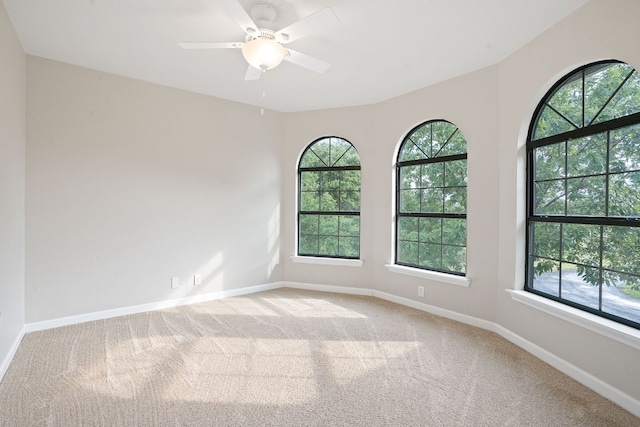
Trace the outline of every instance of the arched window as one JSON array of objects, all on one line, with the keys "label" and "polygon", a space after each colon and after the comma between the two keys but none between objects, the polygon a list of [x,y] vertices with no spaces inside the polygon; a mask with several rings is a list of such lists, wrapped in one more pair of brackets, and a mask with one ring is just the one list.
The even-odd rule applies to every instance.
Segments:
[{"label": "arched window", "polygon": [[458,275],[466,275],[466,216],[467,194],[467,158],[466,141],[457,127],[448,121],[436,120],[424,123],[411,130],[401,144],[396,164],[397,177],[396,182],[396,264]]},{"label": "arched window", "polygon": [[556,83],[539,104],[530,127],[527,144],[528,166],[526,290],[589,312],[635,327],[640,329],[640,75],[628,64],[615,61],[603,61],[579,68]]},{"label": "arched window", "polygon": [[351,143],[339,137],[324,137],[315,141],[306,148],[300,159],[298,170],[299,187],[298,210],[298,255],[358,259],[360,254],[360,161],[358,153]]}]

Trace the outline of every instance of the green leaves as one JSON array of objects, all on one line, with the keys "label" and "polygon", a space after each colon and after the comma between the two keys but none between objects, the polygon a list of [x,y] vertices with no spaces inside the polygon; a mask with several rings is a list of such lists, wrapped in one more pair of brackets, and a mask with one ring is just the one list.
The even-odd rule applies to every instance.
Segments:
[{"label": "green leaves", "polygon": [[[603,232],[605,241],[606,261],[606,265],[613,270],[640,275],[640,254],[638,250],[640,246],[640,228],[612,227],[604,227]],[[637,289],[640,290],[640,282],[636,277],[635,284]]]},{"label": "green leaves", "polygon": [[308,147],[303,154],[300,161],[300,168],[335,167],[360,166],[360,161],[358,153],[352,145],[347,141],[341,138],[333,137],[328,137],[317,140]]},{"label": "green leaves", "polygon": [[398,262],[423,268],[456,272],[464,272],[466,268],[466,219],[437,218],[429,217],[399,217],[398,222],[398,251],[397,258]]},{"label": "green leaves", "polygon": [[596,176],[594,177],[583,177],[571,179],[567,179],[567,207],[566,214],[570,216],[605,216],[606,208],[605,204],[606,200],[606,176]]},{"label": "green leaves", "polygon": [[610,131],[610,172],[618,172],[636,170],[640,170],[640,125],[635,125]]},{"label": "green leaves", "polygon": [[549,115],[551,110],[555,112],[555,117],[562,118],[576,128],[584,126],[582,112],[583,90],[583,82],[582,78],[577,78],[573,80],[571,79],[561,86],[556,91],[548,102]]},{"label": "green leaves", "polygon": [[532,134],[528,146],[531,161],[528,176],[532,183],[529,203],[533,203],[528,220],[528,261],[529,275],[527,286],[558,298],[636,322],[635,305],[606,287],[624,288],[628,296],[640,291],[640,157],[640,125],[635,115],[640,112],[640,76],[628,63],[604,62],[582,68],[564,78],[550,94],[540,103],[537,116],[532,124]]},{"label": "green leaves", "polygon": [[572,177],[599,174],[606,172],[607,156],[607,132],[568,141],[566,145],[567,153],[566,152],[567,170],[567,176]]},{"label": "green leaves", "polygon": [[[618,63],[605,66],[598,66],[585,70],[585,125],[598,123],[640,111],[640,104],[636,98],[638,93],[637,75],[632,67],[627,64]],[[630,91],[637,93],[629,99],[625,100],[625,96],[619,96]]]},{"label": "green leaves", "polygon": [[578,128],[566,118],[562,116],[555,110],[551,107],[547,105],[542,109],[535,127],[533,140],[537,140],[546,137],[561,134]]},{"label": "green leaves", "polygon": [[404,166],[400,166],[400,178],[399,182],[400,190],[400,198],[399,202],[400,212],[407,213],[465,213],[467,196],[466,192],[467,180],[466,166],[467,168],[467,160],[451,160],[439,162]]},{"label": "green leaves", "polygon": [[360,207],[360,170],[334,170],[330,171],[300,171],[300,179],[301,211],[337,211],[352,212],[359,211]]},{"label": "green leaves", "polygon": [[397,206],[398,214],[396,263],[439,271],[451,272],[460,274],[466,272],[466,229],[467,175],[466,142],[457,127],[450,122],[439,120],[424,123],[413,130],[402,143],[398,156],[398,195]]},{"label": "green leaves", "polygon": [[573,224],[562,224],[562,254],[563,252],[562,261],[571,263],[597,267],[599,266],[600,248],[600,226],[595,225]]},{"label": "green leaves", "polygon": [[612,217],[640,217],[640,129],[640,124],[567,141],[564,141],[534,149],[534,214],[541,215]]},{"label": "green leaves", "polygon": [[640,218],[640,172],[630,172],[613,175],[611,176],[609,186],[609,212],[610,216],[623,217],[629,217]]},{"label": "green leaves", "polygon": [[566,176],[565,166],[566,148],[566,143],[558,143],[556,144],[536,148],[534,152],[535,166],[535,180],[539,181],[563,178]]},{"label": "green leaves", "polygon": [[354,258],[359,257],[359,243],[360,225],[359,216],[351,215],[334,215],[300,214],[299,221],[299,255],[315,255]]},{"label": "green leaves", "polygon": [[306,149],[301,158],[299,167],[300,197],[298,254],[303,255],[354,258],[359,258],[360,226],[359,216],[360,206],[360,161],[357,151],[348,141],[334,136],[317,140]]},{"label": "green leaves", "polygon": [[434,120],[423,124],[415,128],[404,140],[399,150],[398,161],[401,162],[434,158],[467,153],[466,141],[456,126],[449,122],[442,120]]},{"label": "green leaves", "polygon": [[574,268],[585,281],[594,286],[602,284],[606,286],[627,286],[640,291],[640,228],[634,227],[610,226],[587,224],[531,222],[530,235],[533,239],[531,265],[536,275],[558,270],[562,262],[562,268]]},{"label": "green leaves", "polygon": [[545,99],[545,105],[541,108],[534,124],[532,140],[536,140],[568,132],[594,124],[603,122],[640,112],[640,76],[629,64],[619,63],[601,63],[580,70],[566,77],[561,85]]}]

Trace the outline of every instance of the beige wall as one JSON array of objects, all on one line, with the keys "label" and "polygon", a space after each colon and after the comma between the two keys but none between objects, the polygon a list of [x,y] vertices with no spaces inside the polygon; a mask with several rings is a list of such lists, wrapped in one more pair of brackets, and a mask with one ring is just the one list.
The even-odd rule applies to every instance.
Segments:
[{"label": "beige wall", "polygon": [[25,160],[25,56],[21,45],[15,33],[3,4],[0,1],[0,279],[0,377],[2,373],[2,366],[23,326],[25,318],[24,289],[25,260],[24,256],[25,246],[24,231],[25,193],[24,182]]},{"label": "beige wall", "polygon": [[[279,262],[280,171],[279,146],[282,136],[280,115],[268,111],[263,117],[256,108],[35,57],[27,56],[27,208],[26,221],[27,259],[26,318],[32,322],[278,281],[282,279]],[[194,288],[192,278],[196,272],[202,273],[203,285]],[[183,286],[171,290],[170,278],[178,275]]]},{"label": "beige wall", "polygon": [[[286,280],[369,288],[409,298],[487,320],[493,320],[495,311],[496,258],[498,249],[497,232],[498,201],[497,196],[497,86],[497,69],[492,67],[373,106],[292,114],[286,116],[286,145],[283,160],[283,261]],[[394,190],[392,182],[394,156],[401,139],[416,125],[430,119],[446,119],[457,125],[463,133],[468,143],[468,273],[474,282],[471,288],[465,288],[388,272],[384,265],[391,262],[393,241],[391,232],[393,224],[392,205]],[[336,135],[348,139],[360,152],[362,167],[361,242],[361,256],[365,264],[361,268],[310,265],[293,263],[289,256],[295,254],[296,162],[303,149],[316,138],[324,135]],[[425,298],[417,298],[417,285],[427,285]]]}]

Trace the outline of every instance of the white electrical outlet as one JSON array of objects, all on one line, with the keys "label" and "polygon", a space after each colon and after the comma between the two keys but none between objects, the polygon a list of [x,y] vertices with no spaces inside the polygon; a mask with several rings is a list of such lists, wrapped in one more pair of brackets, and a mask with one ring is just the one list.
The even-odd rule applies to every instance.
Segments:
[{"label": "white electrical outlet", "polygon": [[425,289],[424,286],[418,286],[418,296],[420,297],[424,297],[424,293]]},{"label": "white electrical outlet", "polygon": [[194,275],[194,279],[193,283],[195,287],[196,286],[201,285],[202,281],[202,278],[200,274],[196,274]]},{"label": "white electrical outlet", "polygon": [[171,280],[171,287],[174,288],[178,288],[180,285],[179,277],[172,277]]}]

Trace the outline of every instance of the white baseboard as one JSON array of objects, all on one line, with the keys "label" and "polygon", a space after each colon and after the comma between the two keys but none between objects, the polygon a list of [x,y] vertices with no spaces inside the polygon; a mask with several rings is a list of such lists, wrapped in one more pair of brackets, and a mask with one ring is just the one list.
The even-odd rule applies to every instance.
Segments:
[{"label": "white baseboard", "polygon": [[176,299],[163,301],[89,313],[36,322],[26,323],[25,328],[26,332],[31,332],[55,328],[70,325],[134,314],[198,303],[220,299],[250,294],[284,287],[282,281],[268,284],[252,286],[237,289],[227,290]]},{"label": "white baseboard", "polygon": [[584,385],[592,390],[622,407],[636,416],[640,417],[640,401],[615,388],[607,383],[559,357],[497,324],[495,326],[495,332],[499,335],[550,365],[556,369]]},{"label": "white baseboard", "polygon": [[355,295],[368,296],[372,296],[374,292],[370,289],[364,288],[348,287],[314,284],[298,282],[282,282],[284,287],[306,290],[347,294]]},{"label": "white baseboard", "polygon": [[486,330],[494,331],[495,323],[481,319],[438,307],[383,292],[373,290],[373,296],[381,299],[420,310],[431,314],[457,321]]},{"label": "white baseboard", "polygon": [[640,417],[640,401],[630,396],[583,370],[499,325],[493,322],[383,292],[366,288],[347,287],[296,282],[275,282],[273,283],[217,292],[178,299],[102,311],[26,324],[0,367],[0,381],[4,375],[25,333],[91,321],[179,306],[256,293],[286,287],[298,289],[366,296],[371,296],[426,312],[494,332],[542,360],[560,371],[622,407],[636,416]]},{"label": "white baseboard", "polygon": [[0,365],[0,382],[3,379],[15,354],[16,353],[23,338],[26,333],[26,329],[24,325],[16,337],[13,343],[5,357]]}]

